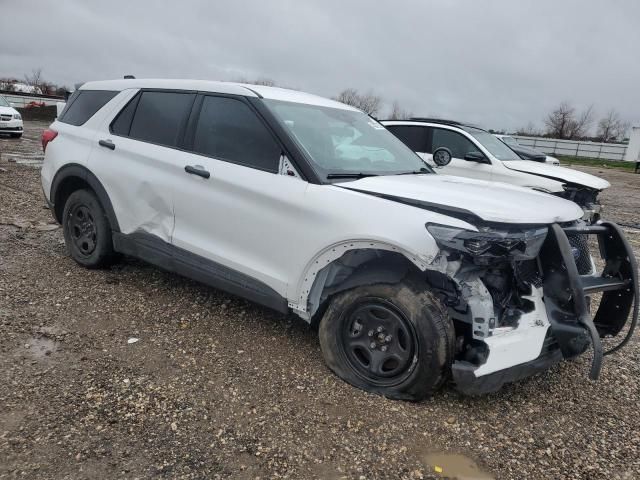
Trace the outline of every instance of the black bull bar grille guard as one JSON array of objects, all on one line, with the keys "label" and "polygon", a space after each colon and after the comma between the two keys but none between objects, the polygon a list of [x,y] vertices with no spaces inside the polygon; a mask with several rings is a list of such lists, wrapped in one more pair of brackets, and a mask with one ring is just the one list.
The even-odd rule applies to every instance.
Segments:
[{"label": "black bull bar grille guard", "polygon": [[[620,349],[630,340],[638,320],[638,304],[639,294],[637,262],[631,247],[619,226],[610,222],[600,222],[594,225],[563,227],[557,224],[552,225],[540,253],[540,265],[542,269],[545,303],[552,333],[558,344],[564,358],[569,358],[584,352],[591,342],[593,349],[593,359],[589,377],[595,381],[600,373],[603,357]],[[579,275],[567,234],[597,235],[600,253],[605,265],[600,275]],[[623,340],[608,351],[603,351],[601,338],[618,335],[627,322],[633,305],[633,310],[628,331]],[[602,298],[595,314],[591,313],[591,295],[602,292]]]}]

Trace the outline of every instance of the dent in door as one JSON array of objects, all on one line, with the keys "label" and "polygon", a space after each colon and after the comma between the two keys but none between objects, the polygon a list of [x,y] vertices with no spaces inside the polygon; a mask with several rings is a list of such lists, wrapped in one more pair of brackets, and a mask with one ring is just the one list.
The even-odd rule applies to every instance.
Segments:
[{"label": "dent in door", "polygon": [[[158,190],[157,186],[150,182],[143,182],[139,187],[135,198],[140,202],[144,204],[144,212],[146,215],[141,216],[142,223],[133,228],[134,231],[143,231],[155,235],[168,242],[171,238],[174,222],[174,214],[171,202],[171,194],[165,190],[161,192]],[[143,210],[142,205],[138,205],[139,210]]]}]

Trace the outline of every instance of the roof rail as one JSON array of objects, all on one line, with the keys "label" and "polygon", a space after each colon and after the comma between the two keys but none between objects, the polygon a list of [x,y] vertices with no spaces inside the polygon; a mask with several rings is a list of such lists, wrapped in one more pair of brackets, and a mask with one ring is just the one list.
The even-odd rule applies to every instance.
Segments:
[{"label": "roof rail", "polygon": [[464,125],[464,123],[452,120],[436,118],[420,117],[411,117],[410,119],[411,121],[415,121],[435,123],[451,125]]}]

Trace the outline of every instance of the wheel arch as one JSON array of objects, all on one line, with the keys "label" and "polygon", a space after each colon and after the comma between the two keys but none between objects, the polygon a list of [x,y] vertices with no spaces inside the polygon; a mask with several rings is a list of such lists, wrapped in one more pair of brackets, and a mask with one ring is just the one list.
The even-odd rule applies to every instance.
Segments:
[{"label": "wheel arch", "polygon": [[67,164],[56,173],[51,184],[50,195],[54,217],[61,224],[64,207],[67,198],[75,191],[82,188],[90,188],[97,196],[104,209],[113,232],[120,232],[119,225],[112,204],[104,186],[94,174],[84,166],[77,164]]},{"label": "wheel arch", "polygon": [[431,256],[419,256],[390,243],[370,240],[348,241],[332,245],[321,252],[310,261],[298,283],[294,300],[289,301],[289,307],[298,315],[310,323],[316,323],[326,308],[328,301],[333,295],[358,286],[379,283],[393,283],[398,282],[410,274],[416,275],[427,270],[437,251]]}]

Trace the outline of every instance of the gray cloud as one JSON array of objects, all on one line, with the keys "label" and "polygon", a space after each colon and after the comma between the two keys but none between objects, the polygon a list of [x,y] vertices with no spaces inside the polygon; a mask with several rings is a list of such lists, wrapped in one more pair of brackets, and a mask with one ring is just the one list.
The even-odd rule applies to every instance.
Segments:
[{"label": "gray cloud", "polygon": [[564,99],[581,108],[593,104],[598,114],[615,107],[624,118],[640,124],[640,64],[638,58],[640,1],[604,1],[496,0],[474,1],[410,0],[377,3],[370,0],[313,0],[138,2],[130,0],[91,1],[83,0],[17,2],[0,0],[2,43],[0,47],[0,76],[21,75],[39,66],[48,80],[71,85],[79,81],[119,77],[130,72],[138,77],[181,77],[230,80],[242,77],[269,77],[285,85],[331,97],[347,87],[376,91],[390,103],[395,99],[415,114],[436,115],[475,122],[488,128],[516,128],[532,121],[541,127],[544,114]]}]

